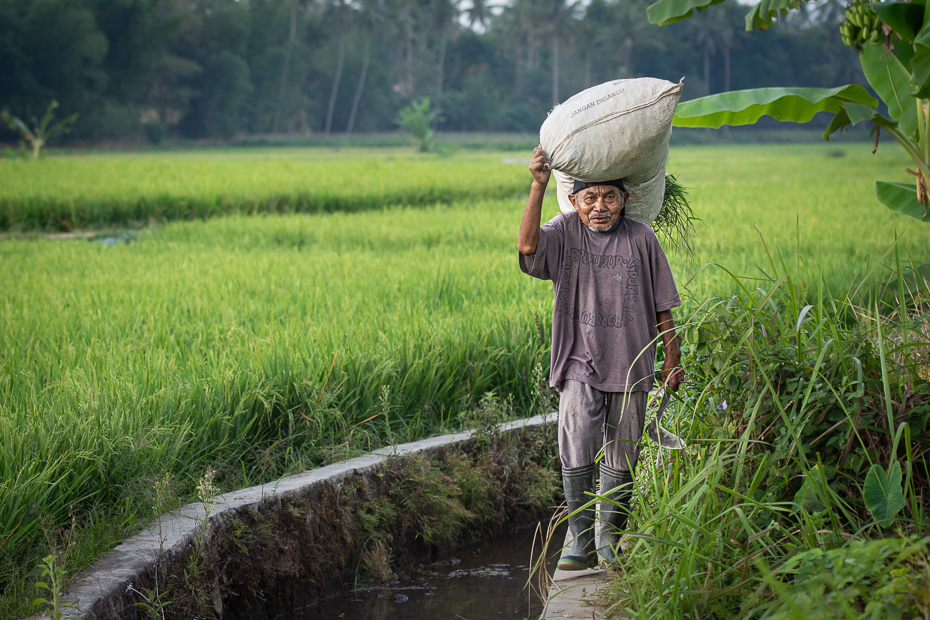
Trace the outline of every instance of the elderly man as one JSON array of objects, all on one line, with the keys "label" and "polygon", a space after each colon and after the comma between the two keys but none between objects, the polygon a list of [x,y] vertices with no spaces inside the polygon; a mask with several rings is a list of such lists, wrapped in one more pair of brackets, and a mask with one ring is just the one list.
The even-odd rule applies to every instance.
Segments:
[{"label": "elderly man", "polygon": [[[550,378],[549,383],[560,391],[558,437],[564,491],[570,514],[569,525],[574,538],[571,548],[564,550],[557,566],[564,570],[580,570],[596,566],[599,555],[606,563],[617,562],[620,535],[626,525],[644,425],[647,393],[653,386],[657,339],[661,333],[665,356],[660,379],[670,389],[676,391],[683,378],[671,309],[681,303],[667,259],[651,227],[623,217],[628,194],[622,180],[589,183],[575,181],[570,200],[577,211],[558,215],[540,228],[542,203],[550,175],[546,153],[538,146],[529,165],[534,180],[523,214],[518,238],[519,264],[524,274],[553,282],[555,291]],[[592,500],[596,459],[603,452],[600,468],[600,495],[611,499],[600,503],[601,534],[597,546],[594,534],[595,508],[581,508]]]}]

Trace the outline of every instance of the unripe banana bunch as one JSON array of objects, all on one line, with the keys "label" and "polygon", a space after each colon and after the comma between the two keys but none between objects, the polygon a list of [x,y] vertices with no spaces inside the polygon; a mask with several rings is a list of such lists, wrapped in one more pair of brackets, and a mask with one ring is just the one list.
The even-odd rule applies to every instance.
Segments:
[{"label": "unripe banana bunch", "polygon": [[860,51],[865,44],[877,44],[883,41],[885,37],[881,21],[870,5],[870,0],[855,0],[846,10],[846,20],[840,25],[840,30],[844,44]]}]

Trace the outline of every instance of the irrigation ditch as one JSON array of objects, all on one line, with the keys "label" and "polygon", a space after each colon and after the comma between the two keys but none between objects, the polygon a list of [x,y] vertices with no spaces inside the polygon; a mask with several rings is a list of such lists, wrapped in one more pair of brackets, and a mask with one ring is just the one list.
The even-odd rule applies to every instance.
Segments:
[{"label": "irrigation ditch", "polygon": [[[434,561],[453,549],[519,529],[548,517],[561,497],[554,413],[481,429],[385,448],[367,455],[262,485],[215,496],[162,515],[155,525],[127,540],[75,579],[49,614],[31,618],[67,617],[98,620],[150,618],[274,619],[296,615],[352,587],[387,583],[399,571]],[[202,491],[210,491],[210,480],[203,480]]]}]

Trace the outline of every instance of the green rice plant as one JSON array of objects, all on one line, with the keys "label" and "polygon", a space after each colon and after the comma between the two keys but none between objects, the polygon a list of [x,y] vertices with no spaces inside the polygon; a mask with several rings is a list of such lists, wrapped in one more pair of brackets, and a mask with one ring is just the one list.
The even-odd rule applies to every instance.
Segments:
[{"label": "green rice plant", "polygon": [[429,156],[417,156],[406,152],[380,153],[376,156],[356,153],[349,157],[334,155],[331,151],[306,149],[294,151],[249,151],[214,154],[163,153],[132,156],[50,157],[41,168],[27,169],[28,162],[4,161],[0,168],[0,231],[59,230],[206,218],[233,214],[354,212],[380,209],[397,204],[416,206],[460,201],[510,198],[527,190],[530,178],[525,168],[500,165],[500,157],[456,157],[453,165]]},{"label": "green rice plant", "polygon": [[[73,502],[83,516],[99,510],[110,519],[145,514],[151,482],[172,472],[180,494],[189,498],[207,466],[216,468],[223,488],[255,483],[384,446],[461,428],[460,408],[489,392],[511,395],[509,415],[521,415],[531,407],[531,389],[522,379],[538,362],[535,316],[544,312],[544,293],[533,293],[530,282],[511,273],[510,232],[493,216],[502,205],[492,203],[331,217],[229,218],[157,228],[114,247],[89,242],[9,241],[0,245],[9,285],[4,284],[0,364],[3,442],[2,457],[0,579],[10,588],[15,570],[39,549],[38,509],[61,520]],[[46,273],[44,278],[22,277],[35,268]]]}]

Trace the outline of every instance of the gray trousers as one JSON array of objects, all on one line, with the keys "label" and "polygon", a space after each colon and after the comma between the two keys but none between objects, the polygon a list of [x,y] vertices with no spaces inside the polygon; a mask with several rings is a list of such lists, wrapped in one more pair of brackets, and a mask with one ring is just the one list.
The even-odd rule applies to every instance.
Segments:
[{"label": "gray trousers", "polygon": [[559,405],[558,436],[560,458],[563,468],[577,468],[593,464],[602,448],[604,449],[604,462],[612,468],[633,474],[640,455],[640,443],[644,428],[647,393],[643,391],[620,393],[602,392],[586,384],[571,380],[564,380]]}]

